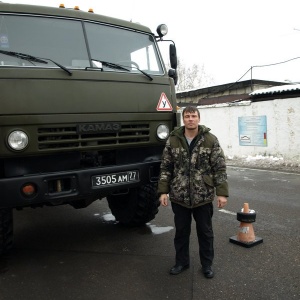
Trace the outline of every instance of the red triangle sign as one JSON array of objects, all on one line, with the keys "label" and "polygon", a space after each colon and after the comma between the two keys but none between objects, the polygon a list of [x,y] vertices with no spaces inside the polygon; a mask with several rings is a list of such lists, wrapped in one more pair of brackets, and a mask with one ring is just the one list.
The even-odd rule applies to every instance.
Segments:
[{"label": "red triangle sign", "polygon": [[166,93],[162,93],[157,106],[156,110],[159,111],[171,111],[173,110],[172,106],[167,97],[165,94]]}]

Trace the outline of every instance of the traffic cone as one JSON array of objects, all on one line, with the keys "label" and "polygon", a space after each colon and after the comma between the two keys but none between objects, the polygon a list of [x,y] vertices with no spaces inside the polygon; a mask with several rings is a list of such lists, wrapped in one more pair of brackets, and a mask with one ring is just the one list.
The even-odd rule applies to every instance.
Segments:
[{"label": "traffic cone", "polygon": [[252,223],[255,222],[256,218],[256,214],[254,210],[250,210],[249,208],[249,204],[244,202],[244,206],[241,212],[237,212],[237,220],[241,222],[240,223],[239,229],[237,235],[230,238],[230,242],[249,248],[253,246],[263,242],[263,239],[255,236],[253,227]]}]

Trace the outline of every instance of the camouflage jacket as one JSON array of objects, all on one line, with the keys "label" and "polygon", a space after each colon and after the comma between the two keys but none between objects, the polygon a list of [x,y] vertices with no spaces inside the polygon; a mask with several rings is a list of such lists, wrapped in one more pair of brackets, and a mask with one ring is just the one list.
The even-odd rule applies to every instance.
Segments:
[{"label": "camouflage jacket", "polygon": [[170,200],[186,207],[195,207],[214,201],[215,193],[219,196],[228,196],[228,188],[225,159],[223,151],[219,144],[217,137],[210,133],[210,129],[203,125],[199,125],[198,135],[195,137],[191,151],[184,135],[184,126],[173,131],[167,141],[162,156],[161,168],[158,186],[158,194],[169,194]]}]

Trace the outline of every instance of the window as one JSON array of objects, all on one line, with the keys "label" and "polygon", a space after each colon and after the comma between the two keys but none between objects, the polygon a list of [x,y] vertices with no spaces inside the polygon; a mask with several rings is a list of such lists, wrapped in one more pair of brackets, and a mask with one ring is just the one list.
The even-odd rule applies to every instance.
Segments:
[{"label": "window", "polygon": [[163,74],[161,63],[159,59],[157,51],[155,47],[155,43],[152,36],[138,32],[123,29],[116,27],[90,23],[85,24],[86,29],[89,48],[90,48],[91,58],[95,60],[104,61],[121,65],[133,72],[138,72],[137,68],[138,68],[151,74]]},{"label": "window", "polygon": [[[52,18],[53,17],[10,15],[0,15],[0,50],[22,53],[40,58],[49,59],[69,68],[82,68],[91,67],[90,61],[93,60],[93,67],[101,67],[97,60],[121,65],[131,72],[136,72],[140,69],[150,74],[163,74],[163,70],[156,46],[156,44],[153,36],[148,34],[114,26],[77,20]],[[50,61],[46,64],[6,55],[0,52],[0,65],[9,65],[29,67],[33,66],[46,67],[58,67]],[[102,64],[103,69],[107,71],[119,72],[123,69],[108,68]],[[85,26],[87,41],[85,39],[83,27]],[[90,51],[91,57],[88,56],[88,46]]]},{"label": "window", "polygon": [[[41,58],[47,58],[68,67],[71,66],[73,60],[89,62],[88,55],[83,33],[81,22],[70,20],[40,17],[18,16],[2,15],[0,18],[0,36],[4,38],[0,46],[0,50],[19,52]],[[47,65],[16,58],[2,54],[0,54],[0,65],[13,64],[23,66],[31,66],[33,65],[54,67],[55,65],[50,62]]]}]

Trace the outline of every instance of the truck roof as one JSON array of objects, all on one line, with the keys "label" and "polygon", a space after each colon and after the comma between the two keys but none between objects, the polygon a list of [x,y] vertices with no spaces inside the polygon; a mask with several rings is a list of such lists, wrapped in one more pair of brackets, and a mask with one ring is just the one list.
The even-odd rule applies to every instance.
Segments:
[{"label": "truck roof", "polygon": [[23,4],[12,4],[8,3],[0,2],[0,12],[9,13],[17,13],[29,15],[42,15],[59,17],[63,17],[75,19],[88,20],[110,24],[115,24],[115,25],[146,32],[151,34],[151,30],[147,27],[140,24],[111,17],[93,13],[94,12],[86,12],[81,10],[77,10],[73,8],[65,8],[42,6]]}]

